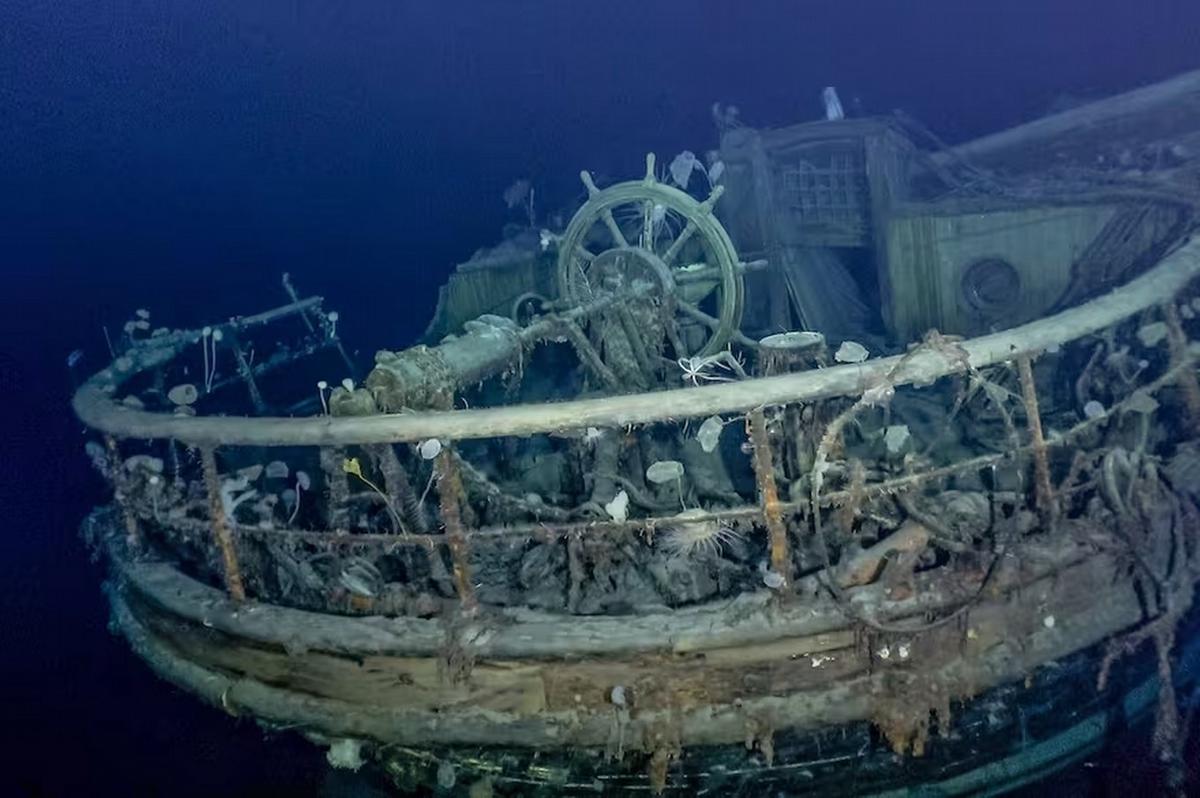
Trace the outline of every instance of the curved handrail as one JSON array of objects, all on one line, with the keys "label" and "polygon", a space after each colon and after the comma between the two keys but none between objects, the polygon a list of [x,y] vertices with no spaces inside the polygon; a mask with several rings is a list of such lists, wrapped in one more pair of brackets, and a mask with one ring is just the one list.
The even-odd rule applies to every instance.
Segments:
[{"label": "curved handrail", "polygon": [[[84,424],[117,437],[173,438],[189,445],[322,446],[417,441],[433,437],[448,440],[527,435],[589,427],[611,427],[746,411],[763,406],[856,395],[885,377],[895,385],[930,382],[955,371],[960,366],[933,350],[824,369],[708,386],[551,403],[357,417],[184,417],[129,408],[112,398],[119,384],[138,372],[170,360],[178,351],[167,346],[133,354],[135,365],[121,376],[108,369],[86,381],[73,397],[73,408]],[[964,341],[960,345],[973,367],[980,368],[1059,345],[1110,326],[1151,307],[1168,301],[1200,273],[1200,238],[1193,238],[1171,253],[1151,270],[1127,284],[1082,305],[1018,327]]]}]

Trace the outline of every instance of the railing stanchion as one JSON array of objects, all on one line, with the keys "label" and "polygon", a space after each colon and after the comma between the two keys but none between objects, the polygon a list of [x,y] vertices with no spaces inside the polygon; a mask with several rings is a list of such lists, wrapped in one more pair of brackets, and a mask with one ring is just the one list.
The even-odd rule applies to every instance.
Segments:
[{"label": "railing stanchion", "polygon": [[211,524],[215,542],[221,554],[224,567],[225,584],[230,597],[237,601],[242,601],[246,598],[239,565],[229,525],[230,521],[226,515],[221,494],[220,478],[215,457],[215,449],[211,447],[201,447],[200,452],[205,484],[208,496]]},{"label": "railing stanchion", "polygon": [[750,434],[753,450],[753,464],[758,490],[759,500],[768,531],[771,569],[784,578],[784,587],[791,586],[792,572],[786,526],[783,521],[777,486],[773,470],[773,460],[762,407],[753,410],[748,414]]},{"label": "railing stanchion", "polygon": [[1030,357],[1026,355],[1017,357],[1018,374],[1026,413],[1027,427],[1030,435],[1032,455],[1034,460],[1036,501],[1039,510],[1051,530],[1055,526],[1057,517],[1057,507],[1051,484],[1046,441],[1045,441]]},{"label": "railing stanchion", "polygon": [[453,576],[463,611],[470,613],[478,607],[471,578],[469,560],[469,544],[463,526],[460,503],[463,495],[461,476],[450,445],[445,444],[435,459],[441,514],[453,565]]}]

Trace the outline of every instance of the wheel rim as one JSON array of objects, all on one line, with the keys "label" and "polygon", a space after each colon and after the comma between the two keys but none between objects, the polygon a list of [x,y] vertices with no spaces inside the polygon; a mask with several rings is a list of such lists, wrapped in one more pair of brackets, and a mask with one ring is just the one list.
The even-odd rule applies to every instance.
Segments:
[{"label": "wheel rim", "polygon": [[744,299],[744,289],[735,248],[725,230],[712,211],[724,188],[718,185],[702,203],[679,189],[660,183],[654,175],[654,155],[649,154],[645,178],[598,189],[587,170],[580,174],[590,196],[572,219],[560,243],[557,271],[559,295],[578,305],[591,301],[605,287],[599,283],[619,261],[653,274],[677,321],[705,327],[703,342],[692,351],[677,352],[677,357],[707,356],[724,348],[740,324]]}]

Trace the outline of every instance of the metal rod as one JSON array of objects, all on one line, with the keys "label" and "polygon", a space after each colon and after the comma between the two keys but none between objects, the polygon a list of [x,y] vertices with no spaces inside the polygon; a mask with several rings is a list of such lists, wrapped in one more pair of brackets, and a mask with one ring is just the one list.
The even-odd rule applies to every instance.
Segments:
[{"label": "metal rod", "polygon": [[226,588],[231,598],[237,601],[243,601],[246,597],[239,565],[221,495],[220,479],[215,457],[215,449],[211,447],[201,447],[200,452],[205,484],[208,496],[211,526],[215,542],[222,556]]},{"label": "metal rod", "polygon": [[[294,304],[299,302],[299,297],[297,292],[291,282],[290,274],[285,272],[282,276],[282,284],[285,291]],[[302,317],[307,327],[310,331],[315,331],[315,327],[311,319],[306,312],[302,312]]]},{"label": "metal rod", "polygon": [[294,299],[293,303],[248,316],[238,317],[225,324],[213,324],[211,329],[238,330],[269,324],[297,314],[304,315],[308,310],[318,306],[324,301],[320,295],[303,299]]},{"label": "metal rod", "polygon": [[253,370],[243,351],[237,336],[234,333],[231,337],[230,345],[238,365],[238,371],[246,386],[250,398],[256,412],[260,415],[266,414],[267,408],[264,400],[255,380]]},{"label": "metal rod", "polygon": [[[283,354],[276,354],[251,366],[251,371],[256,381],[260,378],[303,359],[317,354],[329,348],[334,347],[336,342],[324,339],[309,343],[302,348]],[[213,382],[212,393],[218,392],[241,378],[240,375],[218,379]]]},{"label": "metal rod", "polygon": [[469,545],[462,521],[460,502],[463,495],[461,476],[449,446],[444,446],[435,459],[441,515],[453,565],[453,576],[463,611],[467,613],[475,612],[478,605],[470,575],[469,554]]},{"label": "metal rod", "polygon": [[1021,355],[1016,360],[1026,413],[1027,425],[1031,441],[1031,447],[1035,470],[1035,484],[1037,505],[1049,527],[1053,528],[1057,515],[1057,507],[1051,484],[1046,442],[1044,437],[1031,360],[1028,355]]},{"label": "metal rod", "polygon": [[[335,336],[330,337],[348,369],[350,378],[357,380],[358,376],[353,362],[346,352],[340,339]],[[289,272],[282,275],[282,281],[285,291],[294,302],[298,302],[298,295],[291,281]],[[312,320],[307,311],[311,308],[320,304],[322,298],[316,298],[316,302],[301,309],[301,315],[308,329],[315,332],[315,327]]]},{"label": "metal rod", "polygon": [[783,577],[785,589],[792,581],[792,572],[786,526],[783,521],[779,497],[773,469],[773,461],[763,408],[756,408],[748,414],[750,436],[753,448],[753,464],[763,516],[768,529],[771,567],[774,572]]}]

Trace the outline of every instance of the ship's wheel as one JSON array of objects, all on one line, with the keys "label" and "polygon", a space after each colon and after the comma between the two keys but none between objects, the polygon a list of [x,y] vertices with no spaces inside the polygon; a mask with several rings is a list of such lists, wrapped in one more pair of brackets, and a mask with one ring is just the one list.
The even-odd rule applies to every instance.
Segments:
[{"label": "ship's wheel", "polygon": [[614,292],[625,291],[638,298],[650,297],[659,304],[664,316],[666,343],[675,358],[704,357],[722,350],[739,326],[743,308],[744,290],[737,254],[727,233],[712,212],[724,188],[715,185],[706,200],[698,201],[683,191],[660,182],[655,175],[655,156],[649,153],[645,178],[598,189],[587,170],[580,175],[590,197],[571,220],[560,242],[557,271],[560,296],[577,305],[585,305]]}]

